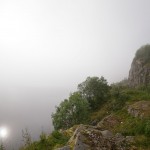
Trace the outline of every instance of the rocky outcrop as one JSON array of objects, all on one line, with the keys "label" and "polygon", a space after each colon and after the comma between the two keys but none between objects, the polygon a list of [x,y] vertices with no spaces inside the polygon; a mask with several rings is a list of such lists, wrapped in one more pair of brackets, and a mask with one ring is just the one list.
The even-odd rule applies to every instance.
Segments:
[{"label": "rocky outcrop", "polygon": [[70,139],[68,143],[68,146],[66,146],[58,150],[127,150],[128,148],[128,144],[131,138],[132,137],[127,137],[127,138],[118,133],[114,135],[113,134],[111,131],[105,130],[101,130],[99,127],[95,126],[83,125],[79,125],[75,131],[73,135]]},{"label": "rocky outcrop", "polygon": [[150,101],[141,101],[137,102],[133,104],[128,106],[128,113],[135,117],[140,117],[141,119],[145,118],[149,118],[150,116]]},{"label": "rocky outcrop", "polygon": [[129,76],[128,80],[129,82],[129,86],[134,87],[146,85],[150,85],[150,45],[147,45],[142,47],[136,52],[135,59],[134,57],[133,61],[131,65],[131,68],[129,72]]},{"label": "rocky outcrop", "polygon": [[97,126],[102,129],[111,129],[120,124],[121,122],[117,117],[111,114],[112,115],[109,115],[105,117],[99,122],[98,122]]}]

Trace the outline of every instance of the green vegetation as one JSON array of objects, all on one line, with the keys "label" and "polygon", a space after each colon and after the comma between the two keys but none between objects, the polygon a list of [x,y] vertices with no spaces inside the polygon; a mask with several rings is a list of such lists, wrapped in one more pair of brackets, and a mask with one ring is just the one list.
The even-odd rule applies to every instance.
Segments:
[{"label": "green vegetation", "polygon": [[89,105],[86,99],[83,98],[79,92],[73,92],[75,93],[71,94],[68,100],[67,99],[60,103],[61,104],[57,107],[56,108],[56,113],[53,113],[52,116],[53,123],[54,127],[56,130],[61,129],[66,129],[73,126],[74,125],[82,123],[87,123],[87,122],[89,115]]},{"label": "green vegetation", "polygon": [[78,85],[78,87],[79,91],[82,95],[89,103],[92,110],[95,110],[96,109],[108,99],[109,95],[110,88],[107,83],[106,79],[103,78],[105,77],[98,78],[100,77],[87,77],[87,79],[85,81]]},{"label": "green vegetation", "polygon": [[113,114],[114,118],[120,120],[120,124],[117,124],[113,126],[113,128],[108,127],[110,126],[105,126],[106,129],[112,130],[114,134],[117,133],[121,133],[125,136],[134,136],[135,140],[136,141],[132,144],[135,146],[140,150],[141,149],[148,150],[150,147],[150,109],[145,112],[144,112],[146,117],[145,118],[135,117],[128,113],[127,110],[129,106],[137,102],[146,101],[150,101],[150,96],[149,87],[141,87],[134,89],[135,88],[130,88],[121,84],[115,84],[111,85],[111,92],[110,90],[111,95],[110,99],[105,103],[97,110],[90,115],[92,121],[96,120],[97,123],[107,116],[111,114]]},{"label": "green vegetation", "polygon": [[65,135],[57,131],[53,131],[50,135],[47,136],[45,133],[41,133],[40,138],[41,139],[37,142],[33,142],[19,149],[22,150],[45,150],[49,149],[52,150],[62,146],[66,144],[70,137],[67,135]]},{"label": "green vegetation", "polygon": [[[123,136],[134,137],[134,140],[131,140],[129,144],[132,148],[130,149],[149,150],[150,148],[150,90],[150,86],[145,84],[135,88],[128,87],[129,82],[127,78],[118,83],[113,84],[109,86],[106,79],[103,77],[87,77],[85,81],[84,81],[78,85],[78,90],[70,95],[68,99],[66,99],[60,103],[60,105],[56,107],[56,112],[52,114],[52,119],[55,130],[49,135],[44,134],[46,133],[41,133],[39,141],[32,142],[30,134],[27,131],[23,132],[24,144],[23,148],[20,150],[39,150],[56,149],[65,146],[79,124],[88,124],[97,125],[97,128],[100,128],[112,131],[115,134],[120,132]],[[137,50],[136,55],[133,61],[139,61],[143,64],[149,67],[150,63],[150,45],[146,45]],[[73,148],[72,143],[70,146]]]},{"label": "green vegetation", "polygon": [[0,150],[5,150],[5,148],[2,142],[0,145]]},{"label": "green vegetation", "polygon": [[145,124],[144,132],[146,136],[150,137],[150,120],[148,120]]},{"label": "green vegetation", "polygon": [[129,113],[128,112],[128,107],[131,106],[138,107],[133,104],[144,101],[149,102],[150,100],[150,87],[141,87],[134,89],[127,86],[126,82],[117,83],[110,86],[107,85],[107,81],[102,77],[101,78],[95,77],[89,77],[78,86],[78,91],[71,94],[68,99],[62,101],[58,107],[56,107],[56,112],[52,114],[53,123],[55,130],[49,135],[42,133],[40,136],[40,140],[36,142],[27,142],[30,140],[26,140],[27,145],[26,145],[20,150],[35,150],[35,149],[39,150],[54,149],[65,146],[67,144],[68,140],[72,135],[76,127],[73,125],[84,124],[89,124],[95,122],[95,125],[108,115],[113,115],[113,119],[119,121],[111,127],[106,124],[105,128],[112,131],[114,134],[119,133],[125,136],[134,136],[134,143],[132,143],[132,146],[136,146],[139,149],[143,149],[148,150],[150,147],[150,109],[144,112],[146,117],[140,118],[142,117],[136,117]]}]

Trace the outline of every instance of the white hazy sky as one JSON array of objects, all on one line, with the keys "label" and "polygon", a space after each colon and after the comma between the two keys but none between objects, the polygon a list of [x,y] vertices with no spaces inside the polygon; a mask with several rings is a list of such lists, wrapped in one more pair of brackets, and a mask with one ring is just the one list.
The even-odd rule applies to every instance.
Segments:
[{"label": "white hazy sky", "polygon": [[0,5],[0,82],[4,84],[13,84],[39,86],[54,86],[58,87],[65,86],[71,86],[76,85],[84,80],[88,76],[99,76],[103,75],[110,83],[118,81],[128,76],[128,73],[132,59],[137,49],[144,44],[149,43],[150,39],[150,0],[77,0],[27,0],[23,1],[17,0],[1,0]]},{"label": "white hazy sky", "polygon": [[[14,139],[19,146],[20,140],[21,130],[28,127],[35,139],[39,136],[42,127],[47,131],[51,130],[51,122],[50,117],[55,105],[68,96],[70,92],[75,91],[78,84],[85,80],[87,76],[103,76],[107,79],[109,83],[116,82],[121,80],[128,76],[131,63],[137,49],[145,44],[150,43],[150,0],[64,0],[0,0],[0,126],[5,125],[9,127],[11,134],[9,140]],[[15,146],[15,141],[11,141]]]}]

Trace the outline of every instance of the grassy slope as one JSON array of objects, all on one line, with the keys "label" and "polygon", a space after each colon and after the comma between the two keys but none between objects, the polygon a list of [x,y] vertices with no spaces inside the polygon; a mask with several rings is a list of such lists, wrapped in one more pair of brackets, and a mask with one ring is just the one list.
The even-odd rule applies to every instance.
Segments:
[{"label": "grassy slope", "polygon": [[[92,113],[90,117],[92,121],[93,120],[99,121],[110,114],[112,114],[123,123],[117,125],[112,128],[106,127],[115,133],[122,133],[123,135],[130,136],[135,136],[135,141],[137,141],[133,144],[140,150],[145,149],[150,149],[150,115],[148,118],[142,119],[136,118],[132,116],[127,113],[127,106],[132,104],[138,101],[145,100],[150,101],[150,93],[148,90],[144,89],[133,89],[117,87],[113,87],[111,91],[111,95],[112,95],[109,101],[108,101],[96,111]],[[56,131],[54,131],[51,135],[45,136],[47,135],[41,135],[40,137],[40,141],[34,142],[26,148],[22,148],[21,150],[31,150],[36,148],[38,150],[42,149],[44,150],[48,149],[52,149],[51,150],[56,148],[61,147],[66,144],[68,140],[71,136],[76,127],[72,128],[60,133]]]},{"label": "grassy slope", "polygon": [[[92,114],[91,117],[92,120],[100,120],[104,117],[110,114],[113,114],[117,119],[121,121],[121,124],[117,125],[110,129],[111,130],[115,133],[121,133],[126,136],[135,136],[135,141],[134,145],[139,149],[143,150],[144,149],[150,149],[150,111],[147,111],[147,118],[139,119],[141,118],[131,116],[127,111],[127,107],[132,104],[136,102],[144,100],[149,101],[150,101],[150,94],[149,90],[143,89],[138,89],[120,88],[118,89],[112,90],[112,98],[102,107],[97,111]],[[110,127],[105,127],[108,128]]]}]

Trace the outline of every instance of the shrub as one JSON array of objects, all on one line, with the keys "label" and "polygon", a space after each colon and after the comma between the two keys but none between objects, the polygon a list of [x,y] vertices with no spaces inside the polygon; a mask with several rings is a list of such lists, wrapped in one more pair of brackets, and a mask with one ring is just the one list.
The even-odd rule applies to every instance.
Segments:
[{"label": "shrub", "polygon": [[148,120],[145,127],[145,135],[149,137],[150,137],[150,120]]},{"label": "shrub", "polygon": [[100,77],[87,77],[87,79],[85,81],[78,85],[78,89],[82,96],[84,98],[89,102],[91,110],[95,110],[96,109],[107,100],[110,95],[110,87],[109,87],[107,82],[105,78],[104,77],[98,78]]},{"label": "shrub", "polygon": [[89,117],[89,102],[88,104],[87,100],[83,99],[80,93],[76,92],[72,94],[71,94],[68,100],[67,99],[60,103],[61,104],[57,107],[56,108],[56,113],[53,113],[52,115],[52,119],[54,127],[56,130],[61,129],[66,129],[73,126],[74,125],[82,123],[86,123]]}]

